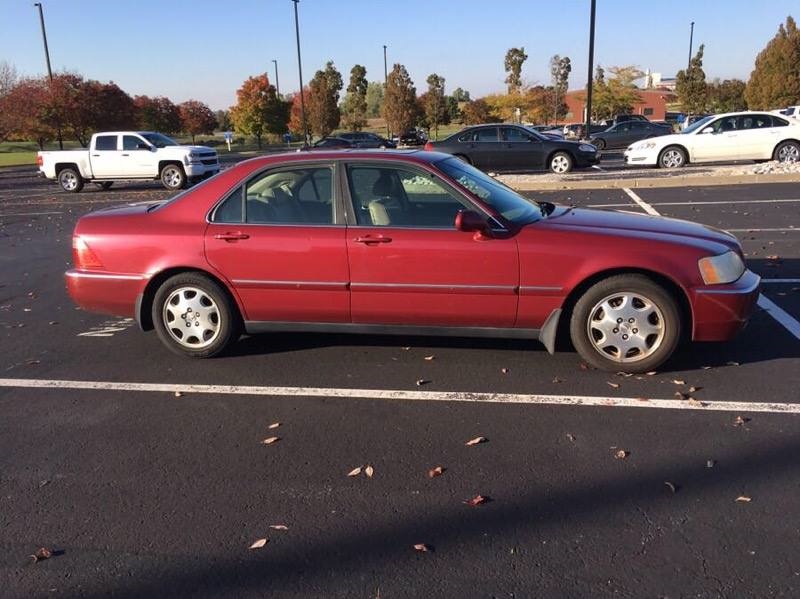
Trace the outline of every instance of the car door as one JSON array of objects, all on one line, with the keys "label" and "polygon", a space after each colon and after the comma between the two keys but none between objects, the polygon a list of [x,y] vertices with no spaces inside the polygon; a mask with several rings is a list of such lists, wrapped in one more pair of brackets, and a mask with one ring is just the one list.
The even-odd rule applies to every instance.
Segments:
[{"label": "car door", "polygon": [[739,116],[737,125],[739,141],[737,145],[739,154],[739,159],[748,160],[766,159],[771,158],[773,151],[779,140],[780,129],[773,125],[773,118],[766,114],[744,114]]},{"label": "car door", "polygon": [[500,147],[495,158],[495,164],[502,165],[497,168],[520,170],[541,170],[544,166],[545,158],[542,141],[518,127],[500,126]]},{"label": "car door", "polygon": [[351,309],[353,323],[434,326],[480,327],[513,327],[516,317],[519,272],[517,242],[514,238],[491,238],[456,230],[454,223],[459,211],[476,209],[462,194],[422,168],[385,161],[347,164],[345,188],[350,198],[347,243],[350,269]]},{"label": "car door", "polygon": [[485,170],[493,168],[503,168],[496,160],[499,148],[498,127],[481,127],[470,130],[458,138],[461,153],[467,156],[475,167]]},{"label": "car door", "polygon": [[110,134],[106,135],[97,135],[94,140],[94,145],[90,152],[90,162],[94,178],[108,178],[124,176],[124,169],[121,156],[122,152],[118,147],[118,140],[119,136],[116,134]]},{"label": "car door", "polygon": [[728,161],[739,159],[737,120],[737,115],[731,115],[714,120],[696,132],[686,137],[690,152],[690,160],[695,162]]},{"label": "car door", "polygon": [[122,148],[121,157],[124,162],[127,175],[135,177],[156,177],[158,173],[157,160],[156,153],[151,150],[151,146],[142,138],[136,135],[124,134],[122,137]]},{"label": "car door", "polygon": [[350,320],[347,249],[345,243],[346,229],[341,211],[337,206],[334,164],[329,162],[275,167],[258,173],[230,193],[212,212],[205,236],[206,260],[226,277],[242,301],[249,321],[346,323]]}]

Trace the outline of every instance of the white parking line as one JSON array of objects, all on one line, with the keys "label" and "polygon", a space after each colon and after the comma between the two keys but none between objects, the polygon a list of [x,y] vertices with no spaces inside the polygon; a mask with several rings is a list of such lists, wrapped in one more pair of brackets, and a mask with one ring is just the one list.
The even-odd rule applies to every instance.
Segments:
[{"label": "white parking line", "polygon": [[0,214],[0,218],[3,218],[19,216],[29,216],[48,215],[63,214],[63,211],[53,211],[49,212],[31,212]]},{"label": "white parking line", "polygon": [[[708,205],[714,205],[747,204],[778,203],[787,203],[800,202],[800,198],[796,199],[781,199],[759,200],[738,200],[716,201],[699,201],[677,202],[663,202],[650,204],[652,206],[685,206]],[[612,203],[608,204],[593,204],[587,206],[589,207],[629,207],[628,203]]]},{"label": "white parking line", "polygon": [[760,293],[757,304],[782,325],[796,338],[800,341],[800,323],[785,311],[762,294]]},{"label": "white parking line", "polygon": [[149,383],[98,381],[29,379],[0,379],[0,387],[12,388],[69,389],[130,392],[185,393],[287,397],[312,397],[409,401],[460,402],[600,407],[618,407],[708,411],[754,412],[800,414],[800,403],[717,401],[690,401],[667,399],[624,398],[594,396],[581,396],[419,391],[367,389],[217,385]]},{"label": "white parking line", "polygon": [[796,227],[788,227],[786,228],[741,228],[725,229],[726,231],[733,232],[795,232],[800,232],[800,228]]},{"label": "white parking line", "polygon": [[766,283],[767,284],[793,284],[800,283],[800,278],[789,278],[779,279],[781,278],[766,279],[762,278],[761,281],[762,284]]},{"label": "white parking line", "polygon": [[635,193],[631,189],[627,188],[623,188],[623,191],[641,208],[647,213],[651,215],[658,216],[659,214],[652,206],[643,200]]}]

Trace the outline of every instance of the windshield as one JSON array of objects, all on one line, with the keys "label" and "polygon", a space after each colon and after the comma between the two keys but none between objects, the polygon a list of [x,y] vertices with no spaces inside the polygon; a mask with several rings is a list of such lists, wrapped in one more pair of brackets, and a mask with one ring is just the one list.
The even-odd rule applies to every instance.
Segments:
[{"label": "windshield", "polygon": [[692,133],[697,130],[703,128],[707,123],[715,117],[712,116],[706,116],[692,124],[681,132],[684,134],[688,134]]},{"label": "windshield", "polygon": [[163,148],[167,146],[175,146],[179,145],[176,141],[164,135],[159,133],[150,132],[140,133],[145,139],[157,148]]},{"label": "windshield", "polygon": [[523,127],[537,139],[542,140],[546,140],[547,138],[534,128],[527,126]]},{"label": "windshield", "polygon": [[438,162],[434,165],[487,204],[491,206],[507,220],[520,225],[529,223],[542,219],[543,213],[539,206],[528,201],[513,190],[479,170],[453,157]]}]

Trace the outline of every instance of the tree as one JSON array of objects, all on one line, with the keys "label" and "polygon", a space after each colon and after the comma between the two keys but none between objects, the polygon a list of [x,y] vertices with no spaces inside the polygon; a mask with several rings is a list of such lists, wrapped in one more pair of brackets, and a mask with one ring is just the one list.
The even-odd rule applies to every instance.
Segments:
[{"label": "tree", "polygon": [[445,97],[447,117],[447,122],[454,122],[459,120],[461,116],[461,112],[459,106],[459,101],[452,95]]},{"label": "tree", "polygon": [[608,68],[613,77],[607,79],[603,68],[598,65],[593,83],[593,96],[592,117],[595,121],[613,117],[617,114],[630,113],[636,103],[641,102],[641,96],[634,82],[642,78],[643,74],[636,66],[613,67]]},{"label": "tree", "polygon": [[250,135],[256,137],[258,148],[261,149],[263,136],[268,133],[279,134],[285,132],[287,123],[289,119],[289,103],[282,100],[277,97],[275,86],[270,84],[266,73],[246,79],[237,92],[237,104],[230,109],[230,117],[235,130],[245,135]]},{"label": "tree", "polygon": [[704,45],[700,44],[697,53],[691,60],[687,69],[678,71],[676,78],[676,91],[682,105],[683,109],[691,114],[704,113],[706,104],[707,87],[705,79],[705,73],[702,67],[703,61]]},{"label": "tree", "polygon": [[[302,109],[300,92],[292,95],[289,99],[291,106],[288,127],[289,131],[293,134],[301,137],[305,134],[302,116]],[[305,86],[303,91],[306,102],[308,98],[309,92],[308,86]]]},{"label": "tree", "polygon": [[747,103],[745,99],[745,95],[746,83],[738,79],[724,80],[716,79],[707,85],[707,95],[706,110],[717,113],[733,112],[747,109]]},{"label": "tree", "polygon": [[490,112],[490,107],[484,99],[478,99],[466,102],[461,109],[463,124],[470,125],[493,122],[493,118]]},{"label": "tree", "polygon": [[781,24],[776,35],[758,55],[745,91],[745,98],[749,107],[755,110],[764,110],[800,104],[800,32],[794,19],[788,15],[785,25]]},{"label": "tree", "polygon": [[469,91],[466,91],[459,87],[453,91],[452,96],[456,102],[470,102],[470,95]]},{"label": "tree", "polygon": [[217,129],[221,131],[230,131],[232,126],[230,118],[230,111],[228,110],[220,109],[215,112],[215,117],[217,125]]},{"label": "tree", "polygon": [[312,133],[324,138],[339,126],[341,117],[339,106],[339,93],[343,87],[342,76],[335,67],[333,61],[328,61],[324,70],[318,70],[310,82],[306,105],[308,124]]},{"label": "tree", "polygon": [[36,141],[40,149],[44,149],[44,144],[55,137],[56,130],[52,120],[52,113],[49,107],[50,97],[49,82],[43,78],[26,78],[19,81],[0,101],[0,115],[7,128],[6,133],[7,137]]},{"label": "tree", "polygon": [[377,82],[369,82],[368,84],[366,96],[367,108],[367,117],[372,118],[381,117],[384,98],[384,84]]},{"label": "tree", "polygon": [[342,107],[342,114],[345,127],[352,131],[360,131],[366,125],[367,109],[367,99],[368,83],[366,79],[366,68],[357,64],[351,69],[350,80]]},{"label": "tree", "polygon": [[178,105],[182,131],[191,135],[193,144],[195,141],[195,136],[199,134],[212,134],[217,123],[214,113],[210,109],[206,104],[196,100],[189,100]]},{"label": "tree", "polygon": [[551,78],[554,99],[553,120],[557,121],[565,116],[568,109],[563,99],[568,89],[568,82],[571,71],[571,62],[569,57],[561,57],[557,54],[551,58],[550,64]]},{"label": "tree", "polygon": [[440,124],[447,124],[449,121],[448,106],[445,98],[445,78],[434,73],[429,75],[426,81],[428,85],[425,101],[423,105],[425,114],[429,127],[433,129],[435,138],[438,139],[438,129]]},{"label": "tree", "polygon": [[167,98],[162,96],[154,97],[149,97],[145,95],[134,96],[133,101],[137,126],[141,129],[157,131],[170,134],[180,131],[181,126],[180,114],[176,105]]},{"label": "tree", "polygon": [[413,126],[417,115],[416,90],[406,69],[402,64],[396,63],[388,76],[383,107],[383,115],[386,120],[390,130],[400,134]]},{"label": "tree", "polygon": [[505,56],[504,65],[505,70],[508,74],[505,80],[508,86],[508,93],[515,93],[519,91],[522,84],[521,73],[523,64],[528,57],[524,51],[524,47],[517,48],[513,47],[508,50]]},{"label": "tree", "polygon": [[19,77],[14,65],[4,61],[0,61],[0,98],[8,94],[18,81]]}]

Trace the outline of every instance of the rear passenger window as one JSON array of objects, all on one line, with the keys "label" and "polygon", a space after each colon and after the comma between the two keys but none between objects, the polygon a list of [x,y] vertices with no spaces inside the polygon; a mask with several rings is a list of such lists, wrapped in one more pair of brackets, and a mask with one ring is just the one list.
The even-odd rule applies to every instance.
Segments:
[{"label": "rear passenger window", "polygon": [[104,135],[96,137],[95,145],[95,149],[99,151],[115,151],[117,148],[117,135]]},{"label": "rear passenger window", "polygon": [[332,177],[332,167],[312,167],[293,169],[269,171],[247,183],[246,190],[245,222],[255,224],[310,224],[329,225],[334,223],[334,211]]},{"label": "rear passenger window", "polygon": [[789,125],[788,121],[778,117],[772,116],[772,126],[775,127],[787,126]]},{"label": "rear passenger window", "polygon": [[494,142],[498,141],[496,128],[489,128],[485,129],[481,129],[476,132],[476,141],[481,142]]},{"label": "rear passenger window", "polygon": [[223,223],[239,223],[243,222],[243,215],[242,186],[239,186],[237,189],[230,193],[226,199],[219,205],[212,216],[212,222]]}]

